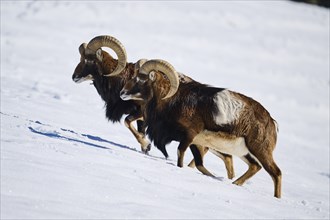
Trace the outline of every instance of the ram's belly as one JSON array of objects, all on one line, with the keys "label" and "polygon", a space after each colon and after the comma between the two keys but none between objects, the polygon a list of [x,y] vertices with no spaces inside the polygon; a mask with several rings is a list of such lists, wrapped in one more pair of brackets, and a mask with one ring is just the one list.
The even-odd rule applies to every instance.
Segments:
[{"label": "ram's belly", "polygon": [[227,154],[234,155],[240,157],[247,155],[249,152],[248,148],[246,146],[245,141],[243,137],[237,137],[229,136],[222,132],[214,132],[206,130],[205,130],[199,134],[194,138],[193,143],[194,144],[199,145],[213,149]]}]

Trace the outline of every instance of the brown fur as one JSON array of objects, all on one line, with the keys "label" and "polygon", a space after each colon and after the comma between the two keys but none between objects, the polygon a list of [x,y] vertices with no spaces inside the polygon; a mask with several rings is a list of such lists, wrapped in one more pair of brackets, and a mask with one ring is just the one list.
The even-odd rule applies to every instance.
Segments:
[{"label": "brown fur", "polygon": [[[163,100],[162,98],[167,94],[170,88],[169,82],[168,78],[163,73],[157,72],[154,80],[150,80],[148,75],[138,74],[137,77],[142,81],[147,81],[142,85],[134,78],[127,83],[126,84],[121,92],[134,91],[134,88],[139,87],[140,91],[138,92],[143,95],[143,99],[148,99],[142,101],[145,103],[149,102],[148,98],[157,97],[156,100],[158,100],[155,111],[162,111],[163,108],[168,108],[169,102],[171,102],[172,98]],[[185,121],[179,122],[183,124],[191,123],[191,119],[196,113],[196,109],[192,106],[182,105],[179,113],[185,116],[181,118]],[[232,157],[228,155],[224,155],[217,151],[217,156],[223,160],[227,169],[227,173],[229,178],[233,178],[234,176]],[[201,146],[197,146],[197,149],[200,151],[198,157],[202,157],[197,161],[197,167],[202,173],[206,175],[213,176],[203,165],[204,148]],[[180,83],[184,84],[192,81],[192,79],[182,74],[180,77]],[[144,118],[148,119],[149,116],[145,110],[145,108],[141,108],[144,113]],[[191,161],[191,166],[195,165],[195,161]],[[177,97],[184,97],[184,94],[183,94]],[[129,93],[125,94],[129,96]],[[139,98],[136,95],[135,98]]]},{"label": "brown fur", "polygon": [[[277,133],[275,121],[261,104],[251,98],[241,94],[229,91],[232,97],[244,104],[239,116],[237,120],[231,123],[220,126],[214,119],[213,113],[216,104],[213,99],[214,95],[223,89],[206,86],[194,81],[186,86],[181,82],[177,93],[169,99],[162,100],[169,88],[168,81],[158,72],[155,81],[150,80],[144,85],[140,85],[140,89],[148,91],[143,98],[146,103],[147,108],[153,108],[143,112],[146,118],[151,117],[161,119],[171,127],[168,129],[177,129],[178,132],[182,132],[180,138],[180,143],[178,147],[178,166],[182,168],[183,162],[184,154],[188,146],[192,144],[195,145],[194,138],[206,130],[214,134],[209,138],[229,139],[244,138],[245,144],[249,151],[249,153],[241,158],[244,161],[249,165],[248,170],[239,178],[234,183],[241,186],[247,179],[251,177],[260,170],[262,165],[272,178],[274,182],[274,196],[280,198],[281,196],[281,172],[273,158],[272,153],[276,145]],[[158,118],[165,112],[169,113],[168,119]],[[155,137],[159,138],[160,129],[152,132]],[[148,123],[161,123],[151,121]],[[129,90],[125,85],[124,89]],[[150,127],[154,124],[148,124]],[[155,129],[159,129],[155,125]],[[202,151],[202,158],[204,154]]]},{"label": "brown fur", "polygon": [[[150,150],[150,145],[149,141],[145,138],[144,131],[140,130],[136,130],[132,124],[133,122],[138,120],[142,121],[143,119],[141,110],[141,102],[135,101],[130,101],[125,103],[119,98],[120,94],[119,93],[123,85],[129,80],[134,77],[136,73],[134,69],[134,63],[127,63],[125,68],[119,75],[112,77],[104,77],[103,75],[113,72],[117,65],[118,61],[105,51],[102,51],[102,61],[98,60],[95,54],[89,55],[85,55],[83,50],[81,57],[80,62],[76,67],[72,78],[74,79],[80,77],[81,74],[86,74],[86,76],[81,76],[81,78],[87,77],[86,79],[93,80],[95,86],[99,94],[106,103],[106,115],[108,119],[114,122],[120,120],[122,114],[129,114],[125,119],[125,124],[135,137],[140,144],[143,152]],[[93,72],[95,69],[90,68],[92,72],[90,73],[84,73],[84,68],[86,68],[87,63],[85,63],[85,59],[88,59],[88,62],[92,62],[92,65],[96,65],[97,73]],[[112,108],[117,108],[117,110],[110,114],[108,110]],[[109,94],[111,89],[113,89],[112,94]],[[115,106],[111,106],[113,103],[110,102],[115,102]],[[92,74],[92,78],[88,77],[91,76]],[[140,126],[141,128],[144,126]]]}]

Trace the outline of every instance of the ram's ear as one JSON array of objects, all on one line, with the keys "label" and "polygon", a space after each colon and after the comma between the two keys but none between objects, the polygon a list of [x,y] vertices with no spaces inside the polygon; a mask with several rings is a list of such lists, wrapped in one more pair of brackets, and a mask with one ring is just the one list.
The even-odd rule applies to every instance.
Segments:
[{"label": "ram's ear", "polygon": [[79,52],[83,57],[85,54],[85,52],[87,45],[86,43],[82,43],[79,48]]},{"label": "ram's ear", "polygon": [[101,48],[97,50],[96,53],[96,58],[100,61],[102,61],[103,57],[102,53],[102,49]]},{"label": "ram's ear", "polygon": [[153,81],[155,81],[156,77],[156,75],[155,71],[151,71],[149,74],[149,79]]}]

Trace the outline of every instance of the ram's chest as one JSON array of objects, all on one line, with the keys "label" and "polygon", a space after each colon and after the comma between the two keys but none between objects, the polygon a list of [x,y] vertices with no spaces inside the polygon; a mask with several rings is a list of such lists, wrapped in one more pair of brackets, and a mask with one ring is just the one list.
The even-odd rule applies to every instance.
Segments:
[{"label": "ram's chest", "polygon": [[213,149],[227,154],[234,155],[240,157],[247,155],[249,152],[248,148],[246,146],[245,141],[243,137],[239,137],[229,136],[226,134],[222,132],[214,132],[206,130],[205,130],[200,133],[194,138],[192,143],[198,145],[199,145]]}]

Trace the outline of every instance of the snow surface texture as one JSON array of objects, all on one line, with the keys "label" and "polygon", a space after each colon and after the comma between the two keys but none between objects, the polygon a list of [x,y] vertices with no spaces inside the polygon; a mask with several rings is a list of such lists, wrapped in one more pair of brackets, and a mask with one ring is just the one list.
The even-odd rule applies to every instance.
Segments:
[{"label": "snow surface texture", "polygon": [[[284,1],[190,2],[109,2],[22,1],[18,2],[1,1],[1,219],[107,219],[111,218],[130,219],[154,218],[159,219],[323,219],[329,219],[329,10],[313,6]],[[227,178],[223,162],[210,153],[205,156],[205,166],[218,177],[210,178],[199,173],[196,169],[175,167],[177,142],[173,142],[167,147],[170,157],[167,161],[154,146],[149,155],[141,154],[139,145],[123,123],[111,124],[105,118],[103,102],[92,85],[88,83],[76,84],[71,80],[72,73],[80,58],[78,46],[101,34],[113,35],[125,45],[130,63],[142,58],[161,58],[169,61],[178,70],[201,82],[237,91],[252,97],[262,103],[279,123],[279,137],[274,156],[283,174],[283,199],[273,198],[273,181],[263,168],[242,187],[234,185]],[[239,158],[234,158],[236,179],[248,169]],[[191,160],[192,155],[188,149],[185,159],[185,166]]]}]

